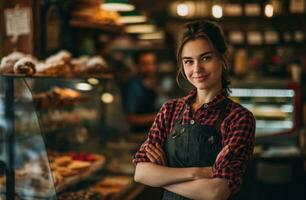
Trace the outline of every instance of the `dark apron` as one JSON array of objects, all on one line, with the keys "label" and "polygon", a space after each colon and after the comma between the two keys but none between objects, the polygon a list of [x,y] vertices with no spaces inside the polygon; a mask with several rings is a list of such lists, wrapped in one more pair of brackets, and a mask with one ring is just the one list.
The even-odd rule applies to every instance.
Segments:
[{"label": "dark apron", "polygon": [[[214,126],[206,125],[202,125],[196,124],[191,119],[189,123],[190,124],[182,125],[183,114],[184,110],[183,108],[181,112],[178,119],[168,137],[165,143],[164,149],[169,167],[176,167],[180,168],[191,167],[205,167],[213,165],[218,154],[222,149],[220,129],[221,124],[225,117],[225,113],[226,107],[228,103],[228,98],[222,102],[221,107],[221,112]],[[165,190],[162,200],[188,200],[188,198],[182,196],[172,192]]]}]

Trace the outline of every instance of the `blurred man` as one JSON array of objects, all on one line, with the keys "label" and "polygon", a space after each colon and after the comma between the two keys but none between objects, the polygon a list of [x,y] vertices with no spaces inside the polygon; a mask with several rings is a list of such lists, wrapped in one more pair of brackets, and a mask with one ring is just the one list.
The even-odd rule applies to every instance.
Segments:
[{"label": "blurred man", "polygon": [[127,117],[127,120],[130,125],[130,132],[144,132],[148,131],[156,115],[157,111],[156,101],[157,97],[157,91],[156,74],[157,70],[156,61],[156,57],[154,53],[147,51],[143,51],[137,53],[134,57],[134,61],[136,65],[137,70],[137,74],[131,78],[123,88],[122,95],[123,107]]}]

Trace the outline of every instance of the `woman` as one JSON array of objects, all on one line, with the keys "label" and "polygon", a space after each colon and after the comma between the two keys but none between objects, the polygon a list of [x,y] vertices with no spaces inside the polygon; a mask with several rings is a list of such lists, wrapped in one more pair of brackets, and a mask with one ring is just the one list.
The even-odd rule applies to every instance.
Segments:
[{"label": "woman", "polygon": [[163,200],[192,199],[214,199],[218,200],[227,199],[239,190],[247,164],[253,152],[255,125],[255,121],[251,112],[228,98],[229,88],[226,72],[228,68],[228,63],[226,58],[227,48],[222,31],[216,23],[202,20],[187,24],[177,51],[177,58],[179,66],[178,76],[183,75],[194,88],[187,96],[177,99],[173,99],[166,102],[159,111],[148,134],[148,138],[135,155],[133,161],[136,165],[135,176],[135,181],[154,187],[163,187],[165,190]]}]

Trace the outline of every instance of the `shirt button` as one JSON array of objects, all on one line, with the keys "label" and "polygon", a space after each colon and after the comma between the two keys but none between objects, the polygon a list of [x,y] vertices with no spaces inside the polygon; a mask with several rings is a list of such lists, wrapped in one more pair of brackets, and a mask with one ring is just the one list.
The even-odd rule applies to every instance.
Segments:
[{"label": "shirt button", "polygon": [[184,133],[185,129],[186,128],[182,128],[180,131],[180,133]]},{"label": "shirt button", "polygon": [[191,121],[190,119],[190,123],[191,125],[195,124],[195,120],[192,119]]},{"label": "shirt button", "polygon": [[204,104],[204,108],[208,108],[208,104]]}]

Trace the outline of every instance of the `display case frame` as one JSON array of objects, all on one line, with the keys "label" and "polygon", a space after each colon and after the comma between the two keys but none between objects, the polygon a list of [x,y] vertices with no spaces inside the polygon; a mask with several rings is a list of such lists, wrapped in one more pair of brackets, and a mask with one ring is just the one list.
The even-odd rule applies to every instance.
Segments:
[{"label": "display case frame", "polygon": [[[291,113],[292,126],[283,130],[279,129],[268,133],[258,133],[258,129],[257,127],[256,140],[264,140],[267,138],[286,137],[290,137],[296,134],[300,128],[301,118],[301,111],[300,113],[301,104],[300,100],[301,96],[301,87],[299,83],[294,82],[287,80],[275,80],[271,79],[269,80],[248,80],[244,81],[240,80],[234,80],[231,85],[232,92],[233,93],[229,95],[235,100],[238,93],[240,93],[240,96],[247,96],[246,93],[252,95],[256,93],[260,93],[261,92],[266,93],[266,100],[274,98],[276,101],[278,97],[279,98],[287,98],[287,101],[293,103],[290,105],[288,105],[290,109],[286,111]],[[258,125],[260,125],[258,119],[256,119],[256,114],[254,111],[254,115]],[[272,104],[276,102],[263,102],[266,104]],[[269,112],[268,108],[265,112]],[[246,94],[241,94],[243,92]],[[240,103],[243,105],[243,103],[239,102]],[[251,111],[253,110],[249,108]]]}]

